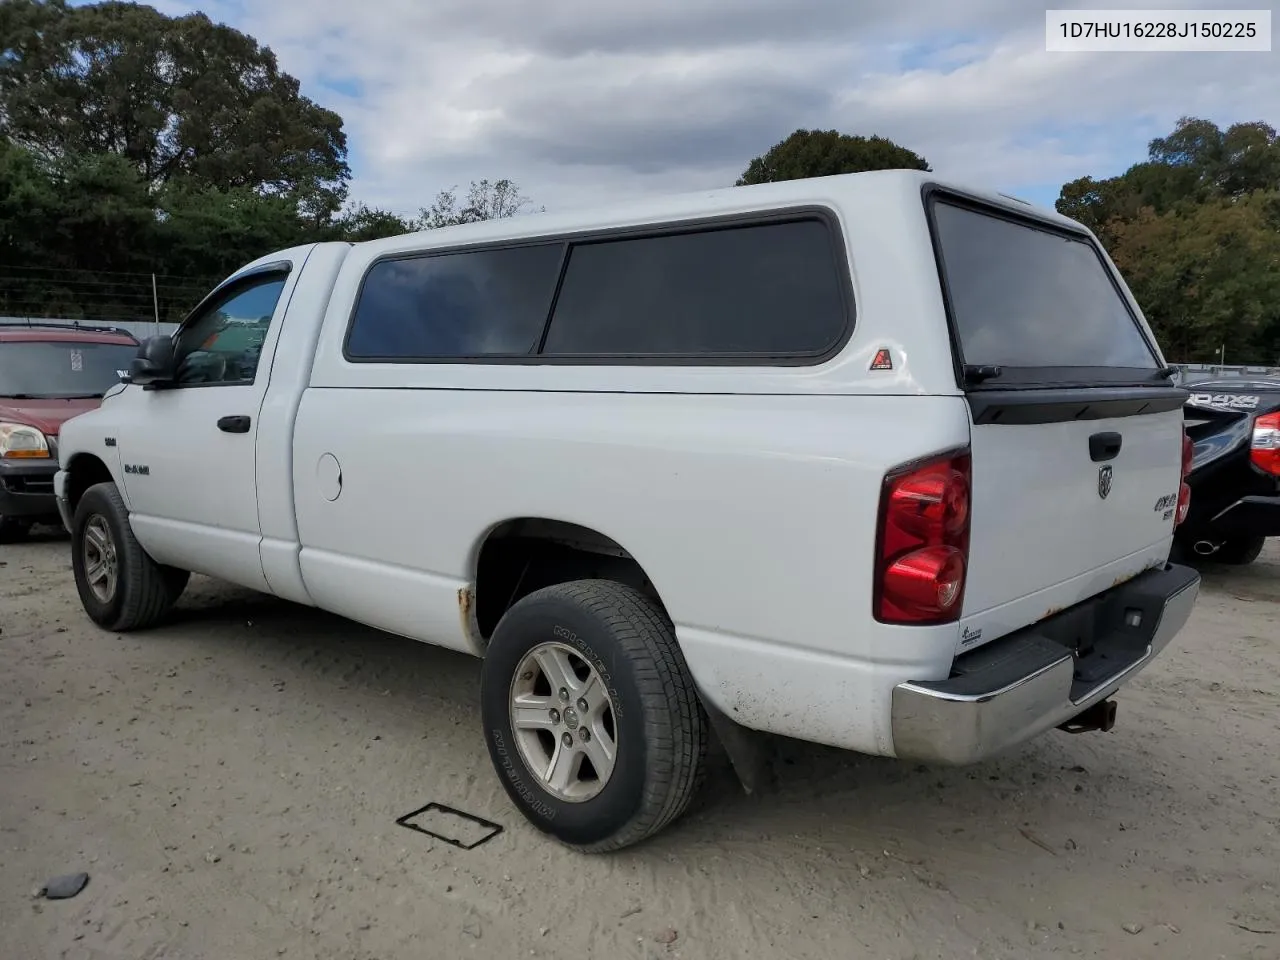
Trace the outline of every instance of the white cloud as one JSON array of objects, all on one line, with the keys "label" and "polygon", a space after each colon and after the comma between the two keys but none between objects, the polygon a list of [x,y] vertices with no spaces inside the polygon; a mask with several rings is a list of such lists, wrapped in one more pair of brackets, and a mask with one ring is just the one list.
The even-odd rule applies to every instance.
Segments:
[{"label": "white cloud", "polygon": [[[731,183],[751,159],[799,126],[815,126],[889,137],[924,155],[938,172],[1016,193],[1018,187],[1113,173],[1144,157],[1146,140],[1169,131],[1182,113],[1203,116],[1222,124],[1254,118],[1280,122],[1280,77],[1271,54],[1051,54],[1044,51],[1044,10],[1020,0],[919,0],[913,3],[858,3],[847,0],[698,0],[596,1],[450,0],[275,0],[271,4],[213,0],[200,8],[268,43],[309,95],[343,114],[352,148],[353,197],[408,213],[429,202],[439,189],[483,177],[511,177],[538,203],[551,208]],[[192,9],[180,0],[160,0],[167,13]],[[326,88],[357,89],[353,98]]]}]

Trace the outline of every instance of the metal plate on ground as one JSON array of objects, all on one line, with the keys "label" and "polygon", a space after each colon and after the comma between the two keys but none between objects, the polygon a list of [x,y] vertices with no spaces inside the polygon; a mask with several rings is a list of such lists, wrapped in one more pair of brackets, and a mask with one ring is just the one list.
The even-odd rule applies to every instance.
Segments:
[{"label": "metal plate on ground", "polygon": [[501,825],[442,804],[433,802],[395,820],[399,825],[442,841],[464,850],[474,849],[501,833],[503,829]]}]

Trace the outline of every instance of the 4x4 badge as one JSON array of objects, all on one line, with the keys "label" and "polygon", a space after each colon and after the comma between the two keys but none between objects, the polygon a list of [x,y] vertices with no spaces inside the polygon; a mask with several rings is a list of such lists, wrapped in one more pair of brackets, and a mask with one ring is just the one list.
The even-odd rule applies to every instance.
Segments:
[{"label": "4x4 badge", "polygon": [[1098,494],[1101,499],[1106,499],[1111,491],[1113,478],[1113,468],[1109,463],[1100,467],[1098,477]]}]

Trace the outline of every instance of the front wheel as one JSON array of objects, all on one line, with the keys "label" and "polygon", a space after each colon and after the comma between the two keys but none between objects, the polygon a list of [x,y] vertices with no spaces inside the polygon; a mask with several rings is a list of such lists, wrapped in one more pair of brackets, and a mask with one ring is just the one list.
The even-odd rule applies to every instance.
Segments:
[{"label": "front wheel", "polygon": [[584,852],[613,851],[642,841],[681,815],[700,785],[707,745],[707,721],[669,620],[658,605],[636,589],[611,581],[584,580],[547,587],[518,600],[499,621],[485,658],[481,683],[482,713],[491,759],[512,801],[535,827]]},{"label": "front wheel", "polygon": [[105,629],[122,632],[149,627],[161,619],[184,590],[189,576],[188,572],[157,564],[136,540],[128,523],[128,511],[114,483],[101,483],[88,488],[77,505],[72,524],[72,566],[79,596],[89,618]]}]

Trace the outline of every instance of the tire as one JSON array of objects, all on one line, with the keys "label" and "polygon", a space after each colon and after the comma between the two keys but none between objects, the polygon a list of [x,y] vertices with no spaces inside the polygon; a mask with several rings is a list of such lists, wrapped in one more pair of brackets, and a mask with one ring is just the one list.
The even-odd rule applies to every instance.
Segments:
[{"label": "tire", "polygon": [[0,516],[0,544],[9,544],[19,542],[27,537],[31,525],[15,518]]},{"label": "tire", "polygon": [[[158,564],[149,556],[135,538],[128,523],[128,511],[115,484],[107,482],[94,485],[85,492],[75,510],[72,527],[72,563],[76,585],[83,606],[90,619],[103,628],[118,632],[144,629],[157,623],[169,610],[185,588],[190,573]],[[101,569],[90,558],[105,555],[114,575],[90,577]]]},{"label": "tire", "polygon": [[1237,565],[1246,565],[1255,561],[1261,553],[1265,545],[1266,538],[1262,536],[1226,540],[1219,549],[1210,559],[1224,564]]},{"label": "tire", "polygon": [[[597,853],[621,849],[644,840],[682,815],[702,782],[708,738],[707,719],[669,620],[658,605],[638,590],[612,581],[583,580],[546,587],[524,597],[509,609],[496,627],[484,661],[481,683],[482,714],[490,758],[512,802],[537,829],[582,852]],[[549,773],[566,735],[574,741],[573,751],[590,759],[606,754],[611,730],[614,752],[607,780],[581,762],[574,782],[558,794],[542,773]],[[558,691],[543,683],[551,674],[541,666],[549,658],[577,669],[568,685],[577,684],[556,721],[538,721],[559,698]],[[599,681],[585,716],[576,708],[584,679]],[[526,701],[524,730],[515,725],[515,697],[518,691]],[[546,725],[551,747],[542,732],[527,729],[530,722]],[[597,731],[586,744],[576,739],[585,731]]]}]

